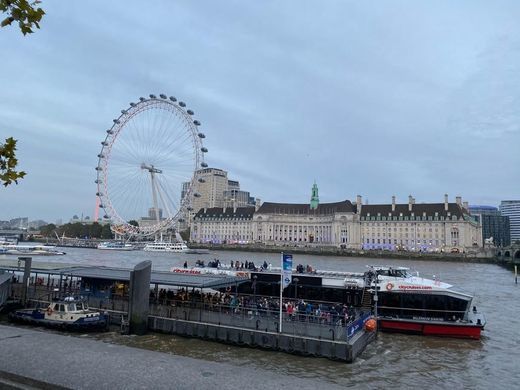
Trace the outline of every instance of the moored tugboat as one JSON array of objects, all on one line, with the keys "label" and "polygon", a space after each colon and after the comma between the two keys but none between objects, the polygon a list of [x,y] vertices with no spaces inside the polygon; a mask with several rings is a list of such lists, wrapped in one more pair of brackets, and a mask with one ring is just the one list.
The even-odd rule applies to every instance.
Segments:
[{"label": "moored tugboat", "polygon": [[9,314],[9,318],[13,321],[54,328],[70,330],[93,331],[107,329],[109,323],[107,315],[88,308],[87,302],[82,299],[73,297],[66,297],[65,299],[52,301],[47,308],[20,309],[14,311]]}]

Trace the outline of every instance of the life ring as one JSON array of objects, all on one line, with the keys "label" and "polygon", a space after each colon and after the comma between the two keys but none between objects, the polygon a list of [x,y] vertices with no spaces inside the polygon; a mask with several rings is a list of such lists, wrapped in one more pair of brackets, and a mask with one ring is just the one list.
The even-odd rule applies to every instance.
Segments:
[{"label": "life ring", "polygon": [[48,307],[46,311],[48,315],[51,315],[53,312],[52,308],[50,307]]},{"label": "life ring", "polygon": [[387,291],[391,291],[393,289],[394,285],[391,283],[387,283],[386,288]]}]

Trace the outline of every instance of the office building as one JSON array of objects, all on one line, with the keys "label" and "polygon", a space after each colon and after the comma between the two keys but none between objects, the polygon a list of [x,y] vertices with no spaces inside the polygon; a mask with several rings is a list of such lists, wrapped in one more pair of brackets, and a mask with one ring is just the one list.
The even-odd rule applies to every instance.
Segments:
[{"label": "office building", "polygon": [[511,243],[515,243],[516,241],[520,241],[520,200],[505,200],[501,201],[500,208],[500,212],[502,216],[509,217],[510,225],[510,237]]}]

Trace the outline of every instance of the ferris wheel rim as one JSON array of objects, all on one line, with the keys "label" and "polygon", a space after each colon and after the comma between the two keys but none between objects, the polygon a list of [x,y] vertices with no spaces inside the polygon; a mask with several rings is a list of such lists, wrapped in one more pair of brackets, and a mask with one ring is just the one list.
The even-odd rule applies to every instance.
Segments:
[{"label": "ferris wheel rim", "polygon": [[[196,173],[199,168],[207,166],[204,162],[204,156],[207,150],[203,145],[202,139],[206,138],[204,134],[199,132],[200,121],[193,120],[193,111],[187,109],[185,103],[178,101],[173,97],[168,98],[162,93],[159,98],[151,94],[149,99],[141,97],[137,103],[130,103],[130,108],[121,110],[121,114],[114,120],[103,141],[101,151],[98,155],[97,176],[96,182],[98,191],[97,195],[100,202],[100,206],[105,212],[104,218],[108,217],[111,221],[111,227],[114,232],[135,235],[147,236],[172,227],[179,221],[179,216],[188,209],[196,178]],[[107,177],[109,170],[112,149],[118,137],[130,120],[148,110],[161,109],[169,111],[173,114],[179,115],[183,123],[190,135],[193,146],[193,170],[185,196],[179,201],[179,206],[174,215],[163,219],[154,224],[146,226],[133,226],[126,218],[122,217],[114,206],[109,194],[108,181]]]}]

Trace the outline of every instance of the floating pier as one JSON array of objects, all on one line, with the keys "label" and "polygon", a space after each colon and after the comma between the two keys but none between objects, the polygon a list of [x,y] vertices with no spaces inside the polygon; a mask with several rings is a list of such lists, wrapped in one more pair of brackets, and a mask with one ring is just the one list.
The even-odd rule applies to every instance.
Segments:
[{"label": "floating pier", "polygon": [[[249,279],[242,277],[208,274],[199,275],[156,271],[150,271],[150,264],[143,262],[134,270],[121,268],[76,266],[60,268],[58,263],[55,268],[39,267],[37,262],[33,262],[27,297],[30,305],[45,305],[41,298],[45,293],[59,289],[62,293],[86,296],[91,307],[107,311],[113,323],[130,326],[130,333],[143,334],[146,330],[214,341],[236,345],[310,356],[324,357],[351,363],[360,355],[369,343],[375,339],[375,333],[366,331],[363,325],[370,315],[356,310],[347,322],[339,313],[327,317],[303,312],[293,315],[284,311],[282,318],[283,331],[279,332],[279,311],[271,308],[260,309],[253,303],[262,298],[256,294],[243,294],[239,286],[244,283],[252,283]],[[241,297],[248,303],[238,309],[235,304],[209,301],[205,298],[209,291],[221,291],[213,294]],[[0,265],[0,272],[19,273],[23,271],[17,265]],[[20,298],[23,294],[23,283],[13,283],[12,292]],[[159,295],[159,287],[166,292],[166,288],[173,288],[169,297]],[[323,306],[333,311],[331,302],[324,302]],[[284,302],[295,302],[296,298],[284,297]],[[144,322],[135,318],[137,313],[148,320]],[[140,283],[136,282],[138,273],[143,273],[143,277],[139,276]],[[139,293],[131,290],[139,285]]]}]

